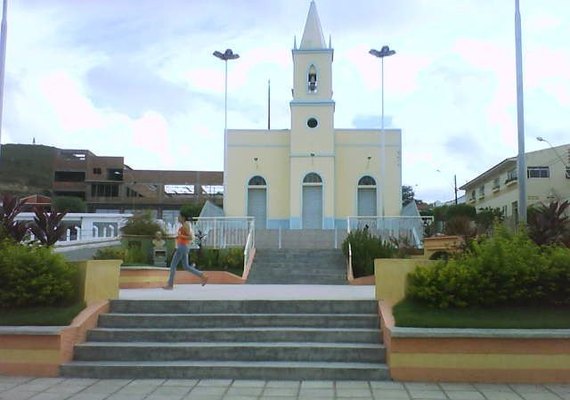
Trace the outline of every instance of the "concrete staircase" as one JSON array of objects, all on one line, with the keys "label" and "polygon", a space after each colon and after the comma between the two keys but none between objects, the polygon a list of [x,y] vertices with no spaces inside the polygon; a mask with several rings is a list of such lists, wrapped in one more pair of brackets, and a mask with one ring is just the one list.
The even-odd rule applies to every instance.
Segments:
[{"label": "concrete staircase", "polygon": [[98,327],[88,333],[87,342],[76,346],[73,361],[61,366],[62,376],[105,379],[110,378],[134,379],[139,378],[303,380],[389,380],[384,347],[381,343],[376,301],[334,301],[318,300],[284,301],[259,300],[253,301],[135,301],[119,300],[112,301],[110,313],[100,316]]},{"label": "concrete staircase", "polygon": [[338,285],[347,284],[346,269],[346,261],[341,250],[329,249],[258,249],[247,280],[247,284],[323,284]]},{"label": "concrete staircase", "polygon": [[326,230],[292,230],[284,229],[282,230],[256,230],[256,237],[255,242],[256,248],[267,249],[330,249],[341,248],[341,245],[347,234],[346,229]]}]

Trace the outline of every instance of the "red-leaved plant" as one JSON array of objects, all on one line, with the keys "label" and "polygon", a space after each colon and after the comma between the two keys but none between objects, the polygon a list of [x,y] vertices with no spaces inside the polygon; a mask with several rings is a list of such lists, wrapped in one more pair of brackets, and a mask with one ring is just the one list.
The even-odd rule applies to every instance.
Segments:
[{"label": "red-leaved plant", "polygon": [[0,234],[0,239],[3,239],[7,237],[19,243],[23,240],[28,232],[28,224],[23,221],[16,221],[15,219],[18,214],[22,211],[23,203],[19,198],[5,193],[2,197],[2,207],[0,207],[0,217],[1,221]]},{"label": "red-leaved plant", "polygon": [[49,247],[55,244],[62,237],[65,232],[65,227],[61,222],[66,213],[64,212],[46,211],[43,206],[37,206],[33,209],[35,214],[34,221],[30,227],[32,232],[36,238],[41,244]]}]

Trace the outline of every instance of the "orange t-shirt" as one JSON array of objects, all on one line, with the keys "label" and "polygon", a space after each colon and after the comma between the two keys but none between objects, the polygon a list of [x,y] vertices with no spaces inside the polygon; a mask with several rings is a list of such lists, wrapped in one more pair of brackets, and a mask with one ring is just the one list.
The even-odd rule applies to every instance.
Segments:
[{"label": "orange t-shirt", "polygon": [[190,243],[192,235],[190,231],[189,233],[185,228],[185,225],[182,225],[178,230],[177,234],[176,243],[179,245],[186,245],[186,246]]}]

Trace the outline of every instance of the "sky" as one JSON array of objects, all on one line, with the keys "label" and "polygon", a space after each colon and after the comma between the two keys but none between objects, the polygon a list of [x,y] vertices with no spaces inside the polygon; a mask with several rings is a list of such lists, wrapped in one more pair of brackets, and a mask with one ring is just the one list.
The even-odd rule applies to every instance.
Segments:
[{"label": "sky", "polygon": [[[311,0],[8,0],[8,24],[3,126],[0,143],[33,143],[71,149],[87,149],[100,156],[124,156],[126,164],[135,169],[188,170],[223,170],[224,87],[224,64],[211,53],[231,48],[241,57],[228,63],[228,129],[265,129],[267,125],[267,83],[271,81],[271,129],[289,129],[293,69],[291,51],[295,35],[299,44]],[[381,124],[381,87],[380,60],[367,53],[388,44],[397,53],[384,62],[385,127],[402,129],[403,183],[412,186],[417,198],[429,202],[453,199],[454,175],[459,186],[517,152],[514,0],[315,0],[326,40],[331,36],[334,50],[333,77],[336,128],[379,128]],[[570,2],[566,0],[521,0],[525,118],[525,145],[527,152],[547,148],[549,144],[535,140],[539,135],[555,146],[570,142]]]}]

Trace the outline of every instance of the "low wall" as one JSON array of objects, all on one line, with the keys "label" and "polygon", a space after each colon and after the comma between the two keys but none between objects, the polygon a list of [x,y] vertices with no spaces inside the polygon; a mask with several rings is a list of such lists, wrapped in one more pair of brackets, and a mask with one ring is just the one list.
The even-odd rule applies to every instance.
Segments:
[{"label": "low wall", "polygon": [[88,260],[86,261],[79,261],[72,263],[78,268],[80,276],[80,284],[79,288],[81,297],[88,305],[94,303],[111,299],[117,299],[119,294],[119,280],[121,260]]},{"label": "low wall", "polygon": [[387,359],[392,379],[402,381],[478,382],[499,383],[570,383],[570,329],[550,330],[484,329],[436,329],[395,327],[390,303],[381,301],[380,307],[382,330],[387,351]]},{"label": "low wall", "polygon": [[407,277],[409,273],[413,271],[418,267],[432,267],[437,261],[416,258],[404,259],[391,259],[375,259],[375,295],[377,300],[382,300],[391,304],[395,304],[404,298],[407,285]]},{"label": "low wall", "polygon": [[[147,288],[158,288],[163,286],[167,283],[169,272],[169,268],[151,267],[122,267],[120,272],[119,285],[120,289]],[[208,284],[244,284],[246,280],[232,273],[222,271],[203,271],[208,275]],[[177,271],[175,277],[175,284],[197,284],[201,283],[200,278],[186,271]]]},{"label": "low wall", "polygon": [[5,326],[0,328],[0,374],[24,376],[54,377],[59,375],[59,366],[72,360],[74,345],[84,341],[88,330],[95,327],[99,315],[109,311],[109,302],[105,301],[97,303],[92,303],[75,318],[69,326],[61,327],[28,327],[24,326],[12,327]]}]

